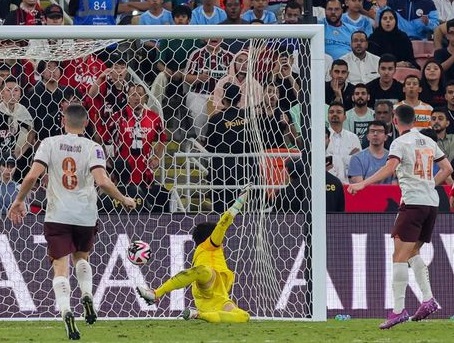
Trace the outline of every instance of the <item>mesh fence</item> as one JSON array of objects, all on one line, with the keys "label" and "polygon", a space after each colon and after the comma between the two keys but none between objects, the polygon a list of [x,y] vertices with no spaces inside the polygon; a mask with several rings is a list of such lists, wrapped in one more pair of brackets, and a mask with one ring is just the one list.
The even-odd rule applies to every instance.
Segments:
[{"label": "mesh fence", "polygon": [[[32,164],[34,154],[42,139],[65,132],[61,119],[68,104],[76,102],[83,104],[90,114],[85,136],[100,143],[105,150],[109,175],[121,190],[136,200],[137,210],[130,213],[124,212],[120,203],[99,192],[98,207],[103,227],[91,262],[109,270],[108,279],[95,276],[95,299],[98,306],[123,299],[128,305],[123,309],[117,306],[103,312],[107,316],[143,316],[147,309],[132,292],[136,283],[150,283],[155,287],[166,278],[188,265],[192,243],[186,241],[190,230],[201,217],[190,213],[201,213],[216,218],[230,206],[244,185],[252,181],[254,193],[246,208],[247,215],[229,231],[230,266],[238,275],[234,293],[241,306],[259,317],[312,318],[312,220],[310,86],[310,39],[200,39],[174,38],[154,40],[148,45],[144,39],[95,41],[89,40],[34,40],[3,45],[0,51],[0,76],[3,81],[0,108],[0,148],[3,156],[12,156],[16,162],[15,168],[4,168],[2,176],[14,180],[17,187]],[[45,262],[45,242],[39,233],[46,204],[47,176],[43,175],[27,202],[33,214],[20,231],[2,236],[4,246],[12,247],[13,254],[2,253],[2,263],[15,263],[17,280],[7,273],[3,286],[10,290],[3,294],[8,310],[2,313],[3,317],[47,317],[56,315],[49,280],[44,278],[50,266]],[[124,250],[131,239],[141,239],[151,242],[155,253],[151,263],[141,270],[126,261]],[[151,312],[152,316],[173,316],[191,300],[182,292],[174,295]],[[2,226],[7,225],[5,211],[17,188],[13,187],[11,197],[3,199]],[[100,284],[112,283],[110,291],[96,291]],[[21,288],[25,285],[32,288],[33,298],[27,297]],[[12,314],[14,309],[20,308],[19,314]],[[302,213],[295,222],[296,212]],[[75,290],[72,298],[80,297]],[[166,261],[177,256],[177,261]],[[171,252],[177,246],[181,251]],[[30,271],[28,261],[34,266]]]}]

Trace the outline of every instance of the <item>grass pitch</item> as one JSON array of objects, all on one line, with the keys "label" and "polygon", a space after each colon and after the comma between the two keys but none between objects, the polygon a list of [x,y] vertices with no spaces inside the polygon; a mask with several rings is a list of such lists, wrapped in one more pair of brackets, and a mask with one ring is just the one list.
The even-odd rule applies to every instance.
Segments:
[{"label": "grass pitch", "polygon": [[[80,342],[93,343],[194,343],[239,343],[243,342],[258,343],[303,343],[352,342],[356,343],[365,342],[388,343],[386,342],[418,343],[453,342],[454,321],[444,320],[431,320],[420,322],[410,322],[399,325],[389,330],[378,330],[379,319],[353,319],[349,321],[340,321],[330,320],[320,323],[281,321],[252,321],[246,324],[210,324],[199,321],[167,320],[145,320],[105,321],[101,320],[91,327],[80,321],[76,321],[82,336]],[[63,323],[58,321],[2,321],[0,325],[0,342],[19,343],[59,343],[68,341]]]}]

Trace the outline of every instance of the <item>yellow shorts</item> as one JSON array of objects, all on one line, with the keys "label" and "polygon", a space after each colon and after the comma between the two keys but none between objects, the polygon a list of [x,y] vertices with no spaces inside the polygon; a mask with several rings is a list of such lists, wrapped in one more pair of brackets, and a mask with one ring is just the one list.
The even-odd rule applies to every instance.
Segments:
[{"label": "yellow shorts", "polygon": [[219,272],[215,271],[215,279],[213,283],[210,287],[206,289],[202,289],[198,287],[197,283],[193,283],[192,288],[192,292],[195,302],[197,309],[202,312],[206,312],[223,310],[225,305],[229,303],[236,305],[229,297],[224,281],[222,277]]}]

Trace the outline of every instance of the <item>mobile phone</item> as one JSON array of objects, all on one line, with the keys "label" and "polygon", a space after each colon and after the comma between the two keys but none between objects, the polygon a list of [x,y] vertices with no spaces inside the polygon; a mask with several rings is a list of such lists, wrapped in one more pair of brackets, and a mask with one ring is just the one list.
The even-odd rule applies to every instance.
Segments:
[{"label": "mobile phone", "polygon": [[326,156],[326,165],[331,165],[333,162],[333,156]]}]

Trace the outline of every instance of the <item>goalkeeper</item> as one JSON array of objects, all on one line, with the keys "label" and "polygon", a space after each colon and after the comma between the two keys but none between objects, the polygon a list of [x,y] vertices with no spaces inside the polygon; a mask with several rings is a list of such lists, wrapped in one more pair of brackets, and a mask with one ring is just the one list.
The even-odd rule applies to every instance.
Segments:
[{"label": "goalkeeper", "polygon": [[183,288],[192,284],[192,293],[195,301],[196,309],[188,308],[183,311],[182,316],[185,320],[194,319],[200,319],[214,323],[243,323],[249,321],[249,314],[237,306],[234,301],[230,299],[229,294],[234,281],[234,273],[227,267],[222,244],[226,231],[233,222],[234,217],[238,214],[248,197],[249,189],[249,184],[244,189],[231,208],[225,212],[217,223],[209,222],[200,223],[194,228],[192,236],[196,246],[191,268],[182,271],[170,278],[159,287],[154,290],[139,286],[136,289],[140,296],[150,305],[154,304],[165,294],[177,289]]}]

